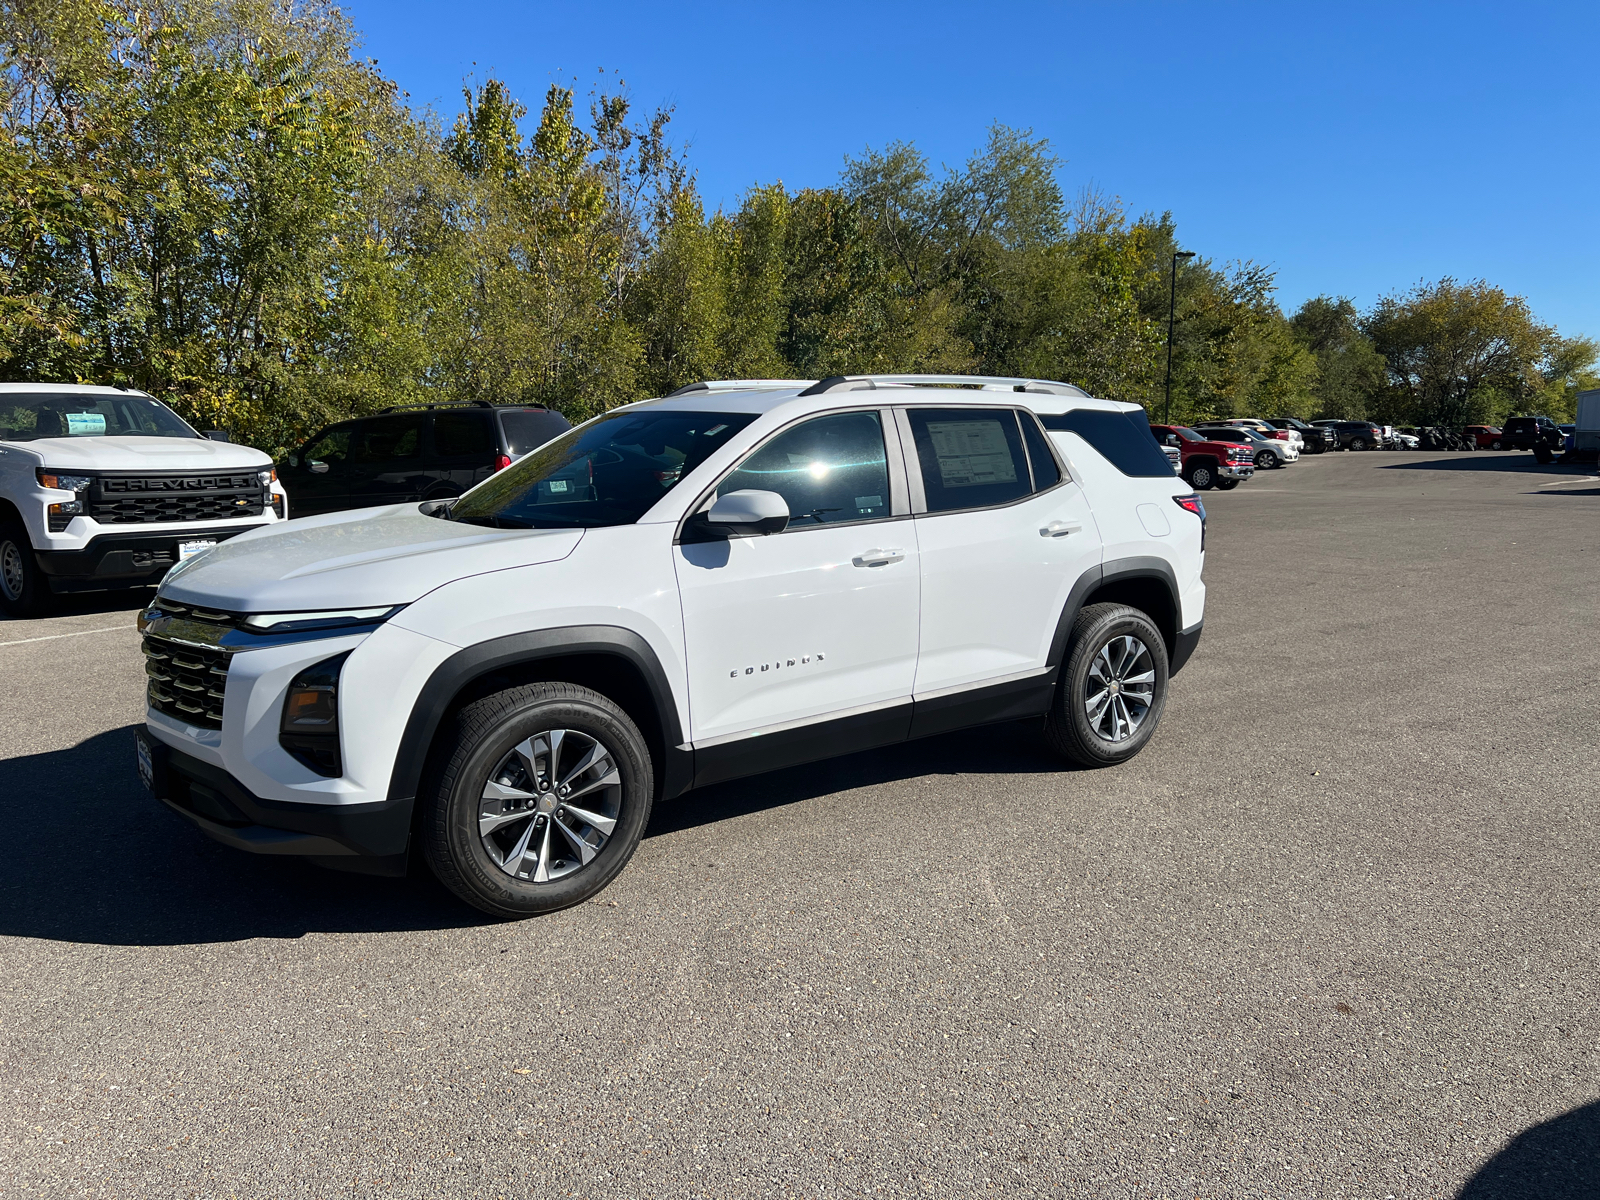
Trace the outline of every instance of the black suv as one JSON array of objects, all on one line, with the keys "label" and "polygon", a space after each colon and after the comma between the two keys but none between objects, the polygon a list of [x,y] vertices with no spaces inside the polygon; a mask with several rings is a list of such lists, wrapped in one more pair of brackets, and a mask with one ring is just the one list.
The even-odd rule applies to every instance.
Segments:
[{"label": "black suv", "polygon": [[1505,450],[1532,450],[1541,463],[1552,461],[1554,455],[1563,451],[1565,444],[1565,436],[1551,418],[1540,416],[1514,416],[1506,419],[1502,427],[1502,440]]},{"label": "black suv", "polygon": [[1384,436],[1381,428],[1371,422],[1357,421],[1331,420],[1316,423],[1334,436],[1333,448],[1357,451],[1379,449],[1384,445]]},{"label": "black suv", "polygon": [[307,516],[340,510],[456,496],[570,428],[570,423],[558,413],[540,406],[499,406],[479,403],[387,408],[375,416],[342,422],[320,430],[279,464],[278,472],[289,496],[290,516]]},{"label": "black suv", "polygon": [[1290,417],[1266,418],[1266,423],[1277,429],[1298,431],[1303,438],[1303,453],[1321,453],[1337,447],[1336,437],[1331,430],[1310,424],[1297,418]]}]

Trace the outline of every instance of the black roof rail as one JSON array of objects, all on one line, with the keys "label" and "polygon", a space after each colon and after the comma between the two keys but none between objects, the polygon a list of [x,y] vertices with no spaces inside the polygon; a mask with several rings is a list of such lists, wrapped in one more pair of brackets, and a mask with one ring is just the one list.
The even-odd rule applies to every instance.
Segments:
[{"label": "black roof rail", "polygon": [[819,381],[801,392],[801,396],[821,395],[839,391],[874,390],[881,385],[889,387],[958,387],[1033,393],[1088,398],[1088,393],[1075,385],[1037,378],[938,374],[868,374],[830,377]]},{"label": "black roof rail", "polygon": [[376,415],[382,415],[398,411],[443,409],[472,407],[488,409],[503,408],[524,408],[550,411],[547,406],[535,403],[512,402],[500,404],[481,399],[459,401],[426,402],[388,406],[377,411]]}]

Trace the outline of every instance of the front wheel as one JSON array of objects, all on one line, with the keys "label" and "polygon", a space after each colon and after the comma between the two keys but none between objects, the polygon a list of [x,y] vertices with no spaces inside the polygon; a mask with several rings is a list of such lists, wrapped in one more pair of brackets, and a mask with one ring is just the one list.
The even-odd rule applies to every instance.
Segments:
[{"label": "front wheel", "polygon": [[1254,461],[1258,470],[1271,470],[1276,464],[1276,457],[1269,451],[1263,451],[1256,454]]},{"label": "front wheel", "polygon": [[46,610],[52,595],[40,570],[27,533],[19,521],[13,520],[0,525],[0,608],[12,617],[23,618],[42,615]]},{"label": "front wheel", "polygon": [[1054,749],[1075,763],[1089,767],[1113,766],[1134,757],[1152,737],[1164,710],[1169,678],[1168,655],[1163,637],[1144,612],[1128,606],[1105,602],[1082,609],[1076,621],[1053,705],[1046,722],[1046,735]]},{"label": "front wheel", "polygon": [[451,741],[441,753],[442,765],[427,789],[421,833],[426,860],[443,884],[466,902],[492,915],[515,918],[548,913],[580,903],[603,889],[629,862],[649,819],[654,785],[649,749],[634,722],[608,697],[569,683],[538,683],[497,692],[460,710]]},{"label": "front wheel", "polygon": [[1217,480],[1215,487],[1219,490],[1231,490],[1240,484],[1241,480],[1237,478],[1223,478]]},{"label": "front wheel", "polygon": [[1499,439],[1496,439],[1491,442],[1490,447],[1492,450],[1499,451],[1504,449],[1504,445],[1503,441]]},{"label": "front wheel", "polygon": [[1186,477],[1191,487],[1198,491],[1211,489],[1215,485],[1217,477],[1214,469],[1208,465],[1200,464],[1191,468]]},{"label": "front wheel", "polygon": [[1350,439],[1349,449],[1353,451],[1363,451],[1367,448],[1365,440],[1359,437]]}]

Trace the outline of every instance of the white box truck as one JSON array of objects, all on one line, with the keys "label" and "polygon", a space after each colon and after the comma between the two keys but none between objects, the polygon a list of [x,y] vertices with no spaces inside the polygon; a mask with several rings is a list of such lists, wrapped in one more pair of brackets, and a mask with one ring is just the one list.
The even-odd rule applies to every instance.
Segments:
[{"label": "white box truck", "polygon": [[1576,425],[1573,447],[1574,451],[1600,451],[1600,389],[1591,389],[1578,392],[1576,416]]}]

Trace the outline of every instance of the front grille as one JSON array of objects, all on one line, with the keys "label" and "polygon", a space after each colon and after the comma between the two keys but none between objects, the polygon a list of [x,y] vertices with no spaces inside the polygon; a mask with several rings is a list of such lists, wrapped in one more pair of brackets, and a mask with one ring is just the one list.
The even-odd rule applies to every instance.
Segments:
[{"label": "front grille", "polygon": [[220,731],[223,722],[225,685],[231,656],[225,651],[197,647],[146,634],[143,640],[150,707],[187,724]]},{"label": "front grille", "polygon": [[107,475],[96,478],[89,493],[87,514],[102,524],[133,524],[217,520],[262,515],[269,500],[256,472],[159,476],[141,475]]}]

